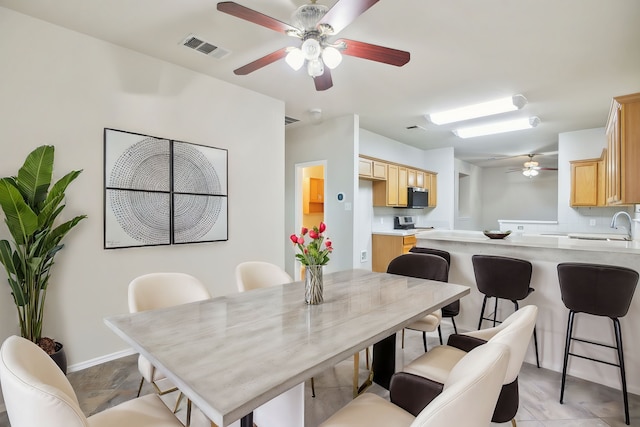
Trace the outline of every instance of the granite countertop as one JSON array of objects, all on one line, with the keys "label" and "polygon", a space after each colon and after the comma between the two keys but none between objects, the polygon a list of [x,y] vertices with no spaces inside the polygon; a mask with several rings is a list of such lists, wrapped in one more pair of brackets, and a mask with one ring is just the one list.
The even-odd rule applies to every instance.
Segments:
[{"label": "granite countertop", "polygon": [[433,240],[474,243],[503,246],[548,248],[584,251],[609,252],[614,252],[634,254],[640,254],[640,241],[612,240],[593,240],[585,238],[573,238],[568,235],[550,235],[540,234],[514,233],[503,239],[489,239],[481,231],[445,230],[436,230],[427,232],[420,232],[415,235],[418,240]]}]

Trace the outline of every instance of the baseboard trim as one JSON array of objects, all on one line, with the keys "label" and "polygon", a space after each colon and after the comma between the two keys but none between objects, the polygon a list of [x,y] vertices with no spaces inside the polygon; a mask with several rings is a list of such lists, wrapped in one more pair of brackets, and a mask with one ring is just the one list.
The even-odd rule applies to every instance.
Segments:
[{"label": "baseboard trim", "polygon": [[137,353],[131,348],[102,356],[82,362],[75,364],[71,365],[67,368],[68,373],[79,371],[88,368],[107,362],[114,360]]}]

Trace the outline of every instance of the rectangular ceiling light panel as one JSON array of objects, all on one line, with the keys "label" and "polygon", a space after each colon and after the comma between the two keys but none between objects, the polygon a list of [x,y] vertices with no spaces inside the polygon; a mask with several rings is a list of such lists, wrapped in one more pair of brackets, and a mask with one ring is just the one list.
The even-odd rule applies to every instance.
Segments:
[{"label": "rectangular ceiling light panel", "polygon": [[439,125],[467,120],[475,118],[488,116],[520,109],[526,105],[527,101],[523,95],[516,95],[499,99],[449,110],[438,113],[429,114],[425,116],[432,123]]},{"label": "rectangular ceiling light panel", "polygon": [[534,116],[535,117],[529,117],[518,119],[493,123],[482,125],[456,129],[456,130],[451,131],[460,138],[468,138],[493,134],[508,132],[532,128],[537,126],[540,122],[539,118]]}]

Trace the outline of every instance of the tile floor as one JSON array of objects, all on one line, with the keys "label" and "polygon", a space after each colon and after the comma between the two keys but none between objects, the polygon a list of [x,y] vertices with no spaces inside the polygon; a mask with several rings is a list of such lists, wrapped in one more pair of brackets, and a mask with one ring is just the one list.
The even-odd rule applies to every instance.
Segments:
[{"label": "tile floor", "polygon": [[[546,369],[537,369],[534,365],[524,364],[520,376],[520,408],[516,418],[519,427],[546,427],[571,426],[590,427],[601,426],[615,427],[624,426],[621,391],[573,378],[568,378],[564,405],[559,404],[560,374]],[[123,358],[67,375],[74,387],[83,410],[89,415],[136,396],[139,378],[136,355]],[[316,398],[311,398],[310,383],[306,383],[305,408],[305,427],[315,427],[351,399],[352,359],[348,359],[315,378]],[[423,352],[420,333],[408,331],[405,350],[398,349],[398,365],[408,363]],[[631,425],[640,425],[640,396],[629,394],[631,419]],[[208,427],[208,423],[199,412],[194,411],[192,427]],[[387,396],[387,391],[374,384],[368,391]],[[0,427],[10,427],[6,413],[0,413]],[[364,367],[364,352],[361,356],[361,381],[367,376]],[[437,337],[429,338],[429,348],[438,344]],[[167,395],[167,403],[175,402],[175,396]],[[143,389],[143,393],[153,391],[147,384]],[[178,417],[184,417],[184,407],[178,411]],[[611,375],[619,375],[617,369],[612,367]],[[511,426],[508,422],[502,426]]]}]

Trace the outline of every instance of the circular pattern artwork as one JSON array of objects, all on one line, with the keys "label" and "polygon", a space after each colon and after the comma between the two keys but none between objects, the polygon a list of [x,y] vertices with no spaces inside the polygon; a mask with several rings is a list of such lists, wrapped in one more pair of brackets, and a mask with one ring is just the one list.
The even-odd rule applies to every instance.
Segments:
[{"label": "circular pattern artwork", "polygon": [[[223,229],[226,240],[226,182],[222,182],[215,166],[217,156],[223,160],[226,174],[226,151],[139,135],[142,139],[121,148],[111,166],[107,184],[107,200],[110,210],[121,231],[129,238],[146,245],[150,245],[204,241],[208,238],[221,240],[216,236],[209,236],[224,213],[224,227],[219,226],[214,230]],[[118,247],[118,237],[105,236],[105,241]],[[124,134],[129,138],[133,134]]]}]

